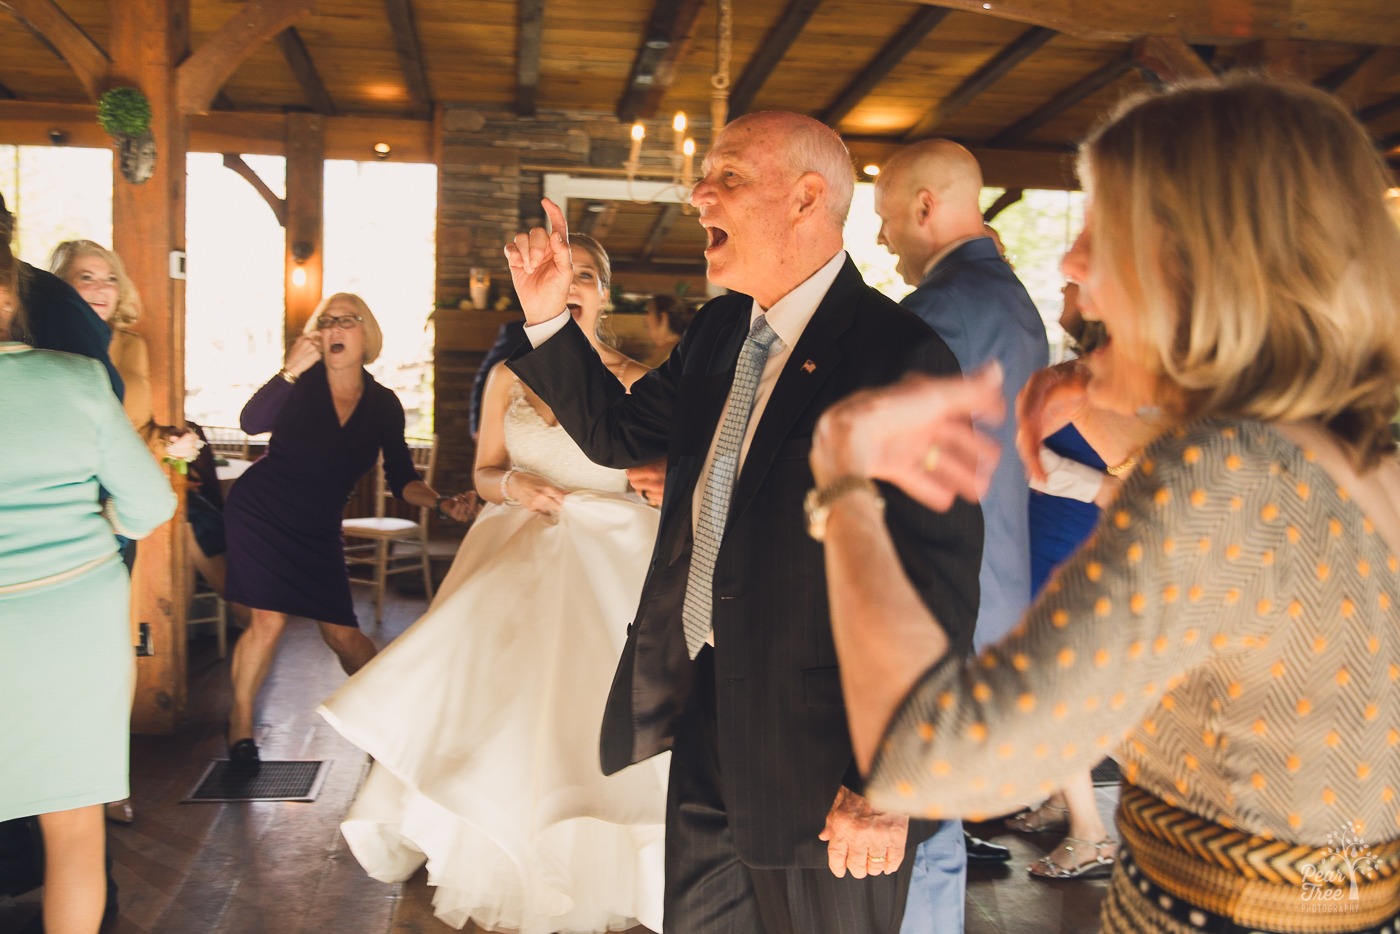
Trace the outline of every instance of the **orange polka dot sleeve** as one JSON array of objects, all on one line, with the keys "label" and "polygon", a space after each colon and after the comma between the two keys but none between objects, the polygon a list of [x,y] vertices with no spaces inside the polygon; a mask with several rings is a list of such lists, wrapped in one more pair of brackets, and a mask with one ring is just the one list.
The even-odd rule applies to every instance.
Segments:
[{"label": "orange polka dot sleeve", "polygon": [[[897,711],[875,762],[868,790],[878,806],[936,817],[998,815],[1050,794],[1063,778],[1114,753],[1129,780],[1174,803],[1216,819],[1239,819],[1248,829],[1286,834],[1305,825],[1327,826],[1327,799],[1353,793],[1352,818],[1400,824],[1391,786],[1400,782],[1394,725],[1400,717],[1395,674],[1400,657],[1394,616],[1395,560],[1365,519],[1306,453],[1258,422],[1202,422],[1154,441],[1088,543],[1062,567],[1009,638],[965,663],[947,660],[928,672]],[[1300,752],[1316,746],[1316,768],[1300,768]]]}]

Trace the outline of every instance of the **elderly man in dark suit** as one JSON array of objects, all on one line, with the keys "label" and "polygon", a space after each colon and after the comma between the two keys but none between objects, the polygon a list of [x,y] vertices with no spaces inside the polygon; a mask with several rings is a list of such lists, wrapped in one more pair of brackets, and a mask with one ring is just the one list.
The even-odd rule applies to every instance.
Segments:
[{"label": "elderly man in dark suit", "polygon": [[509,365],[551,408],[592,459],[619,468],[668,457],[660,530],[641,603],[617,671],[603,725],[601,766],[609,773],[671,748],[665,922],[667,934],[897,932],[909,875],[903,852],[929,829],[871,809],[859,793],[829,623],[822,549],[804,530],[804,500],[812,531],[819,536],[826,508],[843,495],[881,495],[902,563],[957,645],[969,646],[977,605],[982,526],[979,508],[962,501],[945,515],[931,513],[893,489],[854,480],[814,490],[807,458],[817,418],[830,404],[859,389],[889,383],[909,371],[956,374],[956,359],[929,327],[865,285],[843,248],[841,231],[854,187],[848,152],[835,133],[808,117],[765,112],[738,119],[719,134],[691,197],[707,233],[709,278],[734,292],[705,305],[669,360],[625,391],[601,364],[564,308],[571,263],[562,213],[546,201],[553,228],[520,234],[506,250],[530,337]]}]

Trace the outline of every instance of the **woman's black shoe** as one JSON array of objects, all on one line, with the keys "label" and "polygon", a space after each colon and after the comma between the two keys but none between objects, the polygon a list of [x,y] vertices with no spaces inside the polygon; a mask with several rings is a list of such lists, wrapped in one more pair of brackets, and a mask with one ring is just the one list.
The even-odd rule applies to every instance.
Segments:
[{"label": "woman's black shoe", "polygon": [[261,763],[258,746],[252,738],[246,738],[231,744],[228,749],[229,772],[237,776],[249,777],[255,775],[260,771]]}]

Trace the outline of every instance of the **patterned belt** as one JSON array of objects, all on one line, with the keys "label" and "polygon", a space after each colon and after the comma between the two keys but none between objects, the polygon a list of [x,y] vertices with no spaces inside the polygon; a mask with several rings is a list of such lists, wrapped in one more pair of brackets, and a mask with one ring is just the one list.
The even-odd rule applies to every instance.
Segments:
[{"label": "patterned belt", "polygon": [[1228,828],[1172,806],[1137,787],[1123,783],[1117,823],[1131,854],[1131,877],[1140,892],[1198,929],[1226,932],[1263,930],[1301,934],[1338,934],[1382,930],[1395,920],[1400,899],[1400,840],[1360,848],[1350,853],[1272,840]]},{"label": "patterned belt", "polygon": [[54,585],[76,578],[107,564],[120,559],[120,554],[114,553],[94,559],[74,568],[52,575],[43,578],[0,586],[0,595],[4,595],[24,592]]}]

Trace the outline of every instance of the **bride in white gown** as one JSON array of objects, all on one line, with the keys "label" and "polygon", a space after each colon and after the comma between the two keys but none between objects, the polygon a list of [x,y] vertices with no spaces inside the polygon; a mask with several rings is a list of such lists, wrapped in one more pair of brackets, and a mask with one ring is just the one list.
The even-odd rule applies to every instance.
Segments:
[{"label": "bride in white gown", "polygon": [[[490,503],[476,519],[429,611],[318,708],[323,717],[376,760],[342,827],[351,850],[370,875],[383,881],[405,881],[426,859],[437,917],[459,929],[470,919],[481,927],[537,934],[623,930],[637,923],[661,931],[666,755],[606,777],[600,773],[598,743],[604,703],[640,593],[657,526],[656,511],[629,492],[624,473],[591,464],[541,403],[502,365],[491,374],[485,398],[476,468],[477,487]],[[605,253],[591,238],[573,237],[575,279],[568,305],[586,334],[593,335],[610,274]],[[594,339],[599,354],[628,386],[645,368]]]}]

